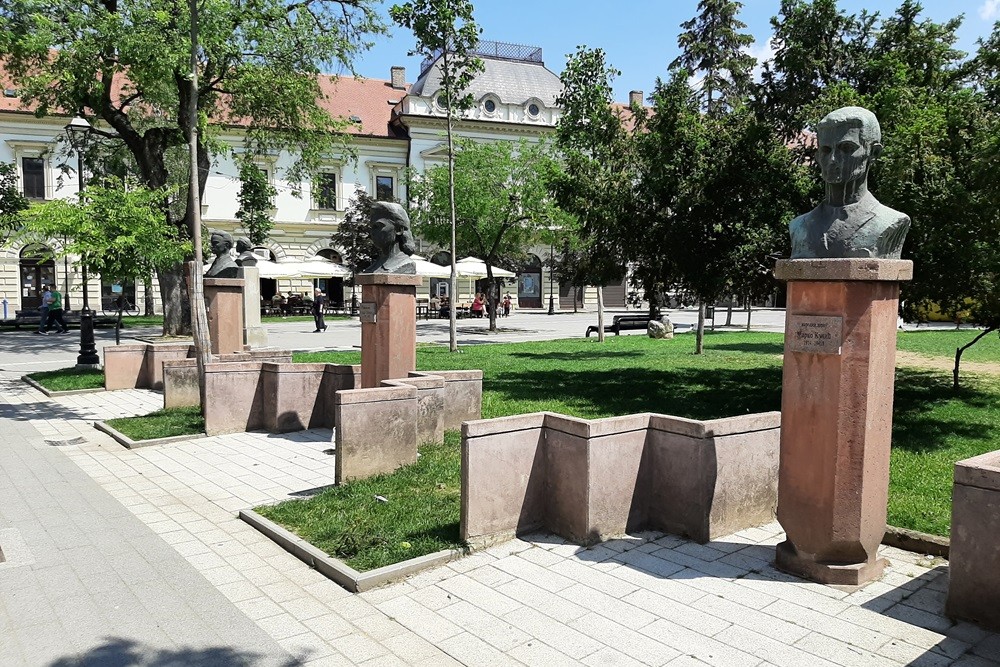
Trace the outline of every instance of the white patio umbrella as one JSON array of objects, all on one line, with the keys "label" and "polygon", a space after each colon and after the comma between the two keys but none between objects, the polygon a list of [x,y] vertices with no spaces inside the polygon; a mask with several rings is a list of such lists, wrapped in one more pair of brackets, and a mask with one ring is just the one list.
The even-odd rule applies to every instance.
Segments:
[{"label": "white patio umbrella", "polygon": [[259,259],[253,266],[258,269],[260,279],[291,279],[304,277],[292,266],[267,260]]},{"label": "white patio umbrella", "polygon": [[278,266],[285,266],[292,268],[298,272],[298,277],[305,278],[317,278],[346,277],[351,275],[350,269],[345,266],[318,256],[315,256],[303,261],[278,262]]},{"label": "white patio umbrella", "polygon": [[427,260],[423,257],[419,255],[411,255],[410,258],[414,263],[416,267],[416,274],[424,277],[435,278],[450,278],[450,266],[441,266]]},{"label": "white patio umbrella", "polygon": [[[467,257],[460,260],[455,264],[459,275],[466,277],[484,278],[487,277],[487,265],[485,261],[475,257]],[[492,269],[493,276],[497,278],[508,278],[515,277],[515,273],[493,266]]]}]

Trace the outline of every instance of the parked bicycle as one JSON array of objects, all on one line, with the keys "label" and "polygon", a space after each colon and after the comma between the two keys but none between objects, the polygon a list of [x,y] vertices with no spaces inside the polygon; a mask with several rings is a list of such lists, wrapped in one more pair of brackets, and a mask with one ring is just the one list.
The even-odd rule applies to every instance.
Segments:
[{"label": "parked bicycle", "polygon": [[117,316],[120,305],[123,315],[136,316],[140,314],[139,308],[123,295],[115,298],[107,298],[102,301],[102,314],[106,316]]}]

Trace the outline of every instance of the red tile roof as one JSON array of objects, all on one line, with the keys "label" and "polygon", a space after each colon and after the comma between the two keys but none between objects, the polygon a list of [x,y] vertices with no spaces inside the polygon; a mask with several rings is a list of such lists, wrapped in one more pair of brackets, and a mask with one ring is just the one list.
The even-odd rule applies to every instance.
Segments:
[{"label": "red tile roof", "polygon": [[[320,75],[319,86],[324,97],[319,102],[332,116],[347,118],[356,117],[361,120],[348,126],[343,130],[349,134],[378,137],[396,137],[400,135],[390,127],[394,106],[408,93],[409,85],[404,89],[394,89],[388,80]],[[23,106],[20,97],[7,97],[5,90],[17,90],[17,86],[4,72],[0,71],[0,111],[31,113],[33,108]],[[121,94],[122,77],[115,77],[115,95]],[[237,121],[233,124],[244,124]]]}]

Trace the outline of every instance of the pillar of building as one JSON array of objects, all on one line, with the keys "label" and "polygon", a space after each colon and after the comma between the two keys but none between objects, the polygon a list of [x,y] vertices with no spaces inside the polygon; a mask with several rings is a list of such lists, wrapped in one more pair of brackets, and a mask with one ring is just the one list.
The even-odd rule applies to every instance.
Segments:
[{"label": "pillar of building", "polygon": [[357,284],[362,286],[362,302],[359,307],[362,333],[361,374],[362,388],[379,387],[382,380],[404,378],[416,368],[416,290],[423,280],[421,276],[389,273],[357,274]]},{"label": "pillar of building", "polygon": [[206,278],[204,280],[204,292],[208,316],[208,324],[212,355],[231,354],[244,351],[244,305],[243,300],[244,280],[236,278]]},{"label": "pillar of building", "polygon": [[826,584],[857,586],[879,577],[887,563],[876,554],[885,531],[891,438],[899,282],[912,279],[912,261],[852,258],[778,260],[775,277],[788,282],[782,393],[779,478],[777,515],[787,537],[776,549],[776,565],[785,571]]}]

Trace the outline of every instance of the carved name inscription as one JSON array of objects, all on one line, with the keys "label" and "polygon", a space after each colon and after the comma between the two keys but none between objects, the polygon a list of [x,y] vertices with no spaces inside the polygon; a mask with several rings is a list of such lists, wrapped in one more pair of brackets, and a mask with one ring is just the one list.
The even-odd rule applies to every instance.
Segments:
[{"label": "carved name inscription", "polygon": [[792,314],[790,318],[786,342],[786,350],[793,352],[802,352],[822,354],[841,354],[843,318],[834,316],[813,316]]},{"label": "carved name inscription", "polygon": [[376,323],[377,303],[368,303],[362,302],[359,307],[359,319],[361,323]]}]

